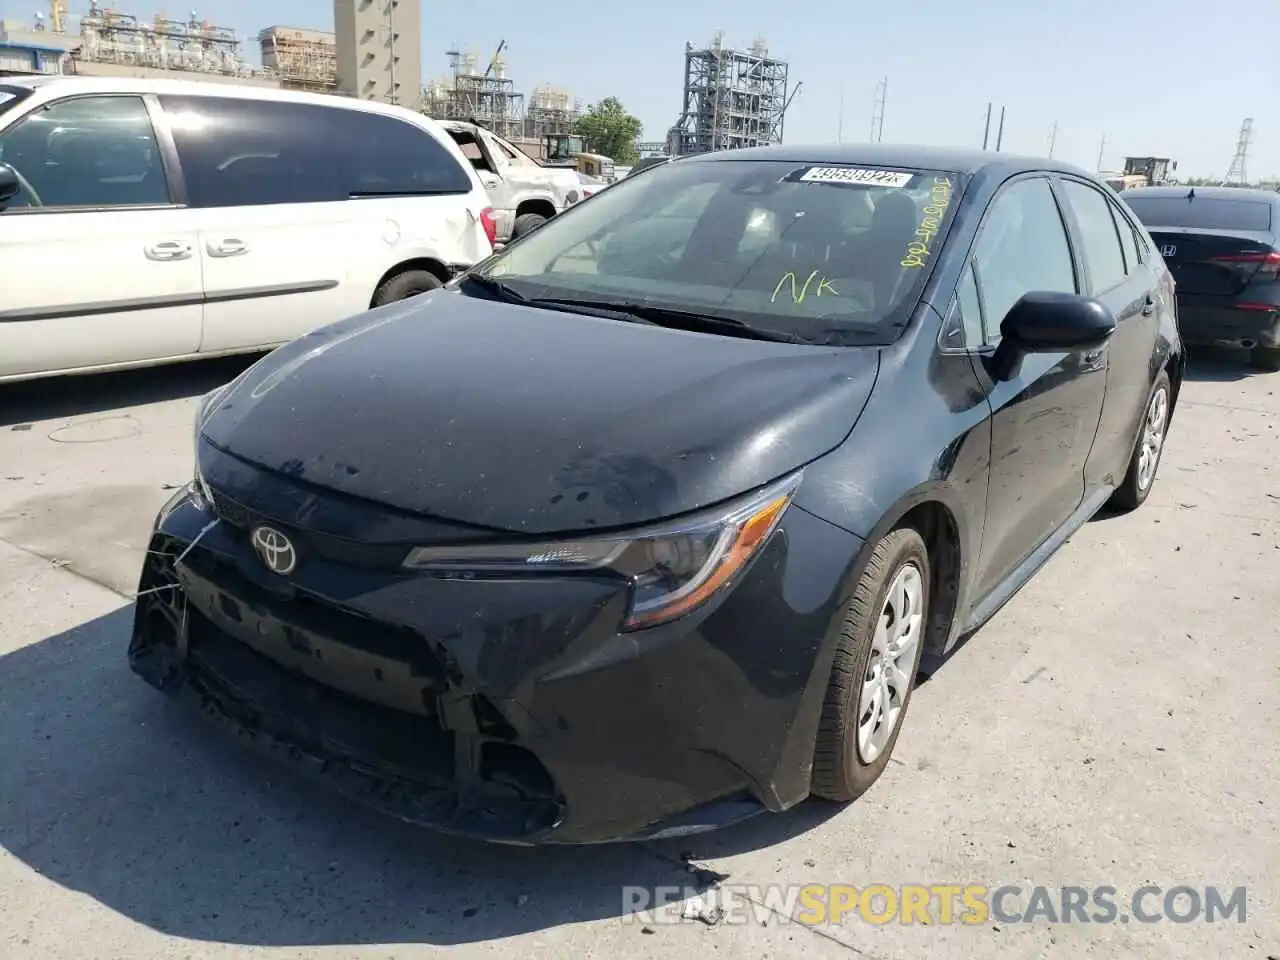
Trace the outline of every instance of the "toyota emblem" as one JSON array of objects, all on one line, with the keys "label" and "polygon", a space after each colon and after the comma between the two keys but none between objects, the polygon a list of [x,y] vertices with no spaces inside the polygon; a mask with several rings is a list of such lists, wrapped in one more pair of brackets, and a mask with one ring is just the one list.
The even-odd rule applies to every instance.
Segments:
[{"label": "toyota emblem", "polygon": [[259,526],[253,531],[251,539],[253,547],[269,570],[278,575],[288,575],[296,568],[298,560],[297,552],[293,544],[283,532],[268,526]]}]

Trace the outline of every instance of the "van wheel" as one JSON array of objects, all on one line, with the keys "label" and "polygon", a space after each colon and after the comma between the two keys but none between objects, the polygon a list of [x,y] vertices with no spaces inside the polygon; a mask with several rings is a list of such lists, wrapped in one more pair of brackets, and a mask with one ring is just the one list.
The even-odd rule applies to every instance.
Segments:
[{"label": "van wheel", "polygon": [[892,531],[878,543],[845,608],[815,748],[811,792],[820,798],[840,802],[851,801],[866,792],[883,773],[897,740],[910,699],[923,650],[929,603],[930,575],[927,548],[916,530],[904,528]]},{"label": "van wheel", "polygon": [[540,214],[534,213],[527,213],[517,217],[514,222],[512,232],[513,239],[520,237],[533,231],[546,222],[548,218]]},{"label": "van wheel", "polygon": [[1252,348],[1251,355],[1251,365],[1257,370],[1267,372],[1280,372],[1280,346],[1257,345]]},{"label": "van wheel", "polygon": [[443,282],[434,274],[426,270],[410,269],[397,274],[389,278],[380,285],[375,292],[371,307],[378,307],[437,289],[443,286]]},{"label": "van wheel", "polygon": [[1139,429],[1139,433],[1125,477],[1108,502],[1109,508],[1125,512],[1132,511],[1144,503],[1153,487],[1164,448],[1172,407],[1172,393],[1168,374],[1161,372],[1151,393]]}]

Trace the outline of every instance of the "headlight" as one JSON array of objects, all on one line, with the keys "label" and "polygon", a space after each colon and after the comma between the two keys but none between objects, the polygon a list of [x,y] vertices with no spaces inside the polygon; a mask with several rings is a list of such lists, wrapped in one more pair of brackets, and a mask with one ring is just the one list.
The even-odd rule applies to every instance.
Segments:
[{"label": "headlight", "polygon": [[633,585],[624,631],[653,626],[684,615],[704,603],[739,572],[773,533],[799,485],[799,473],[729,505],[680,521],[623,535],[544,542],[420,547],[410,552],[403,565],[410,569],[448,573],[561,573],[604,569],[625,578]]}]

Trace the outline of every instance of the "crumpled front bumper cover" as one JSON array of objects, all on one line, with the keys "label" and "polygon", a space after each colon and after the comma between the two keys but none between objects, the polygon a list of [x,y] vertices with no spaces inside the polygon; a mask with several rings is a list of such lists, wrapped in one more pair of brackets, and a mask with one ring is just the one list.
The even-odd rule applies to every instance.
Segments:
[{"label": "crumpled front bumper cover", "polygon": [[[235,736],[373,809],[444,832],[511,844],[608,842],[677,836],[717,828],[763,811],[786,809],[806,796],[813,739],[826,673],[818,647],[830,609],[822,603],[794,621],[807,643],[796,658],[776,654],[789,638],[771,632],[760,664],[737,661],[720,648],[726,642],[760,645],[738,635],[745,622],[777,626],[779,612],[725,604],[685,636],[669,636],[648,653],[604,656],[551,670],[532,664],[513,672],[509,656],[422,644],[422,634],[371,618],[368,609],[340,609],[301,590],[274,595],[268,573],[254,573],[251,550],[234,529],[207,529],[211,515],[180,495],[161,512],[140,584],[128,657],[133,670],[154,687],[193,703]],[[771,585],[774,605],[783,599],[776,576],[786,569],[787,538],[782,536],[749,596]],[[835,530],[800,512],[792,523],[792,536],[831,535]],[[346,570],[342,582],[380,573]],[[583,636],[591,634],[590,618],[578,619]],[[361,675],[365,684],[331,681]],[[378,591],[350,599],[357,606]],[[532,658],[527,636],[519,650]],[[415,703],[404,691],[422,691]],[[816,599],[809,584],[804,599]]]}]

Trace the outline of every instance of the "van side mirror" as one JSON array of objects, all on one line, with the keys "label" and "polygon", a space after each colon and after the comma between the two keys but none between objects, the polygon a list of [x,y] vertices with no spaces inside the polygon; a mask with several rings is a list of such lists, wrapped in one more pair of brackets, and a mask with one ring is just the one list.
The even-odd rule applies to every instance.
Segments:
[{"label": "van side mirror", "polygon": [[1001,324],[1001,341],[990,360],[992,374],[1002,381],[1013,377],[1023,356],[1030,354],[1067,352],[1096,349],[1106,343],[1116,329],[1116,320],[1113,314],[1103,303],[1092,297],[1056,292],[1029,292],[1021,297],[1010,309]]},{"label": "van side mirror", "polygon": [[22,185],[17,173],[10,165],[0,162],[0,210],[4,209],[7,204],[21,191]]}]

